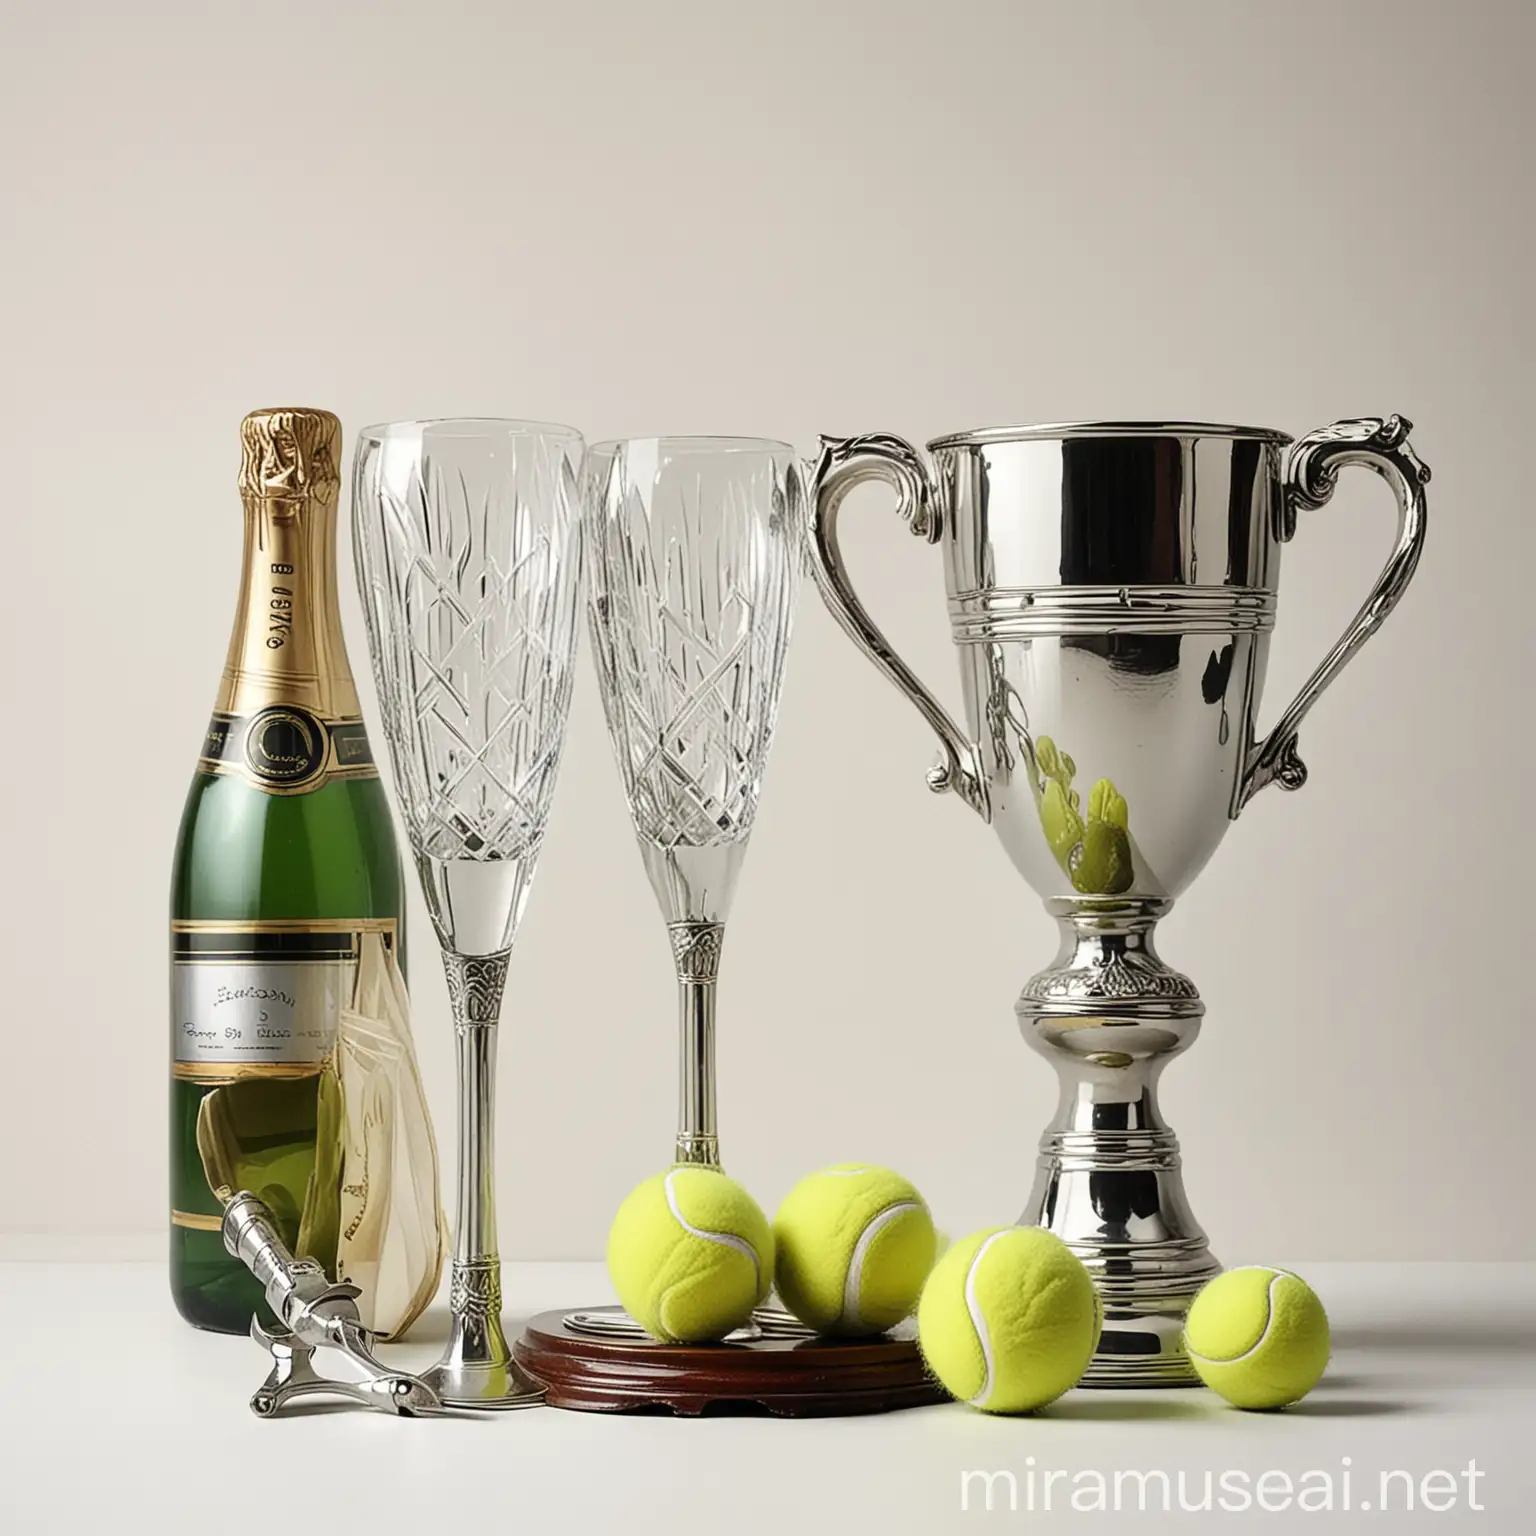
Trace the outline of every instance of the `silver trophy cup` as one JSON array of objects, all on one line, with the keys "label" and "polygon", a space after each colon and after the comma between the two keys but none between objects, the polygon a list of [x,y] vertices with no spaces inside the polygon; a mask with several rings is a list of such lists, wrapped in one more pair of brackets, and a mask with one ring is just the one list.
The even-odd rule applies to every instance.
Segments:
[{"label": "silver trophy cup", "polygon": [[[932,441],[928,458],[889,434],[822,441],[809,543],[816,584],[840,624],[927,718],[944,750],[929,785],[954,792],[995,829],[1013,862],[1062,926],[1057,960],[1027,983],[1016,1007],[1023,1033],[1059,1071],[1060,1110],[1042,1140],[1037,1179],[1021,1220],[1056,1231],[1091,1269],[1105,1302],[1105,1330],[1085,1385],[1169,1385],[1196,1379],[1179,1343],[1183,1316],[1194,1294],[1219,1268],[1183,1194],[1178,1143],[1157,1108],[1156,1083],[1165,1062],[1192,1043],[1205,1009],[1194,984],[1157,956],[1154,926],[1200,871],[1249,797],[1272,781],[1294,790],[1306,780],[1296,738],[1307,710],[1400,599],[1422,552],[1428,471],[1410,447],[1404,418],[1341,421],[1294,442],[1275,431],[1212,425],[1106,423],[983,430]],[[1396,548],[1358,614],[1266,737],[1255,730],[1276,606],[1281,551],[1303,512],[1324,506],[1347,465],[1371,468],[1393,487],[1401,513]],[[867,480],[888,483],[913,534],[942,545],[952,633],[959,655],[967,727],[963,730],[893,651],[854,592],[837,541],[837,512],[848,492]]]}]

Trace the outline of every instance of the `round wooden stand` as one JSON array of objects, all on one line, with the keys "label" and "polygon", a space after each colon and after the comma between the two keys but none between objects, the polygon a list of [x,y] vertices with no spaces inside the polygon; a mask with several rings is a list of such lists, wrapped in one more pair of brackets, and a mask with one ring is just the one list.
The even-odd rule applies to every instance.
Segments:
[{"label": "round wooden stand", "polygon": [[[910,1324],[878,1338],[862,1340],[767,1337],[739,1342],[693,1345],[668,1344],[645,1337],[603,1337],[571,1328],[564,1310],[536,1315],[514,1346],[516,1362],[547,1387],[547,1402],[554,1407],[590,1411],[665,1410],[684,1415],[756,1411],[792,1417],[864,1414],[943,1402],[948,1394],[926,1373]],[[618,1310],[592,1308],[588,1313]]]}]

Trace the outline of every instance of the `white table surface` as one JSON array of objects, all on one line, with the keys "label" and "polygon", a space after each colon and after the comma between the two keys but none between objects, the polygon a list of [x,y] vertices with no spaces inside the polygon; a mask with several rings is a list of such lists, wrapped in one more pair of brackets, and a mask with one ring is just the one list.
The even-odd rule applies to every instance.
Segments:
[{"label": "white table surface", "polygon": [[[1210,1527],[1237,1519],[1288,1529],[1536,1531],[1536,1264],[1300,1264],[1330,1309],[1336,1348],[1328,1376],[1307,1402],[1280,1414],[1240,1414],[1204,1391],[1076,1392],[1032,1418],[993,1419],[956,1404],[846,1420],[678,1419],[535,1410],[469,1419],[404,1421],[346,1407],[260,1422],[246,1406],[266,1367],[250,1340],[195,1333],[175,1316],[158,1262],[56,1262],[13,1258],[0,1264],[0,1533],[149,1532],[221,1536],[428,1531],[444,1536],[473,1532],[771,1533],[996,1530],[1051,1523],[1063,1529]],[[1138,1482],[1123,1478],[1120,1512],[1073,1511],[1073,1489],[1091,1501],[1099,1472],[1112,1502],[1115,1472],[1163,1470],[1198,1502],[1207,1472],[1247,1474],[1250,1495],[1260,1472],[1329,1471],[1341,1503],[1344,1456],[1350,1457],[1350,1512],[1164,1513],[1154,1477],[1149,1512],[1136,1511]],[[600,1264],[515,1264],[506,1271],[507,1330],[536,1310],[612,1299]],[[1456,1506],[1446,1512],[1369,1513],[1382,1470],[1456,1475]],[[422,1320],[418,1339],[389,1353],[406,1365],[428,1361],[444,1330],[440,1309]],[[972,1479],[970,1512],[960,1506],[965,1471],[1012,1472],[1019,1506],[1010,1513],[1006,1481],[993,1485],[997,1507],[988,1515],[983,1485]],[[1040,1508],[1044,1473],[1059,1470],[1050,1514]],[[1471,1461],[1485,1474],[1469,1486],[1482,1512],[1467,1507]],[[1025,1507],[1033,1471],[1037,1510]]]}]

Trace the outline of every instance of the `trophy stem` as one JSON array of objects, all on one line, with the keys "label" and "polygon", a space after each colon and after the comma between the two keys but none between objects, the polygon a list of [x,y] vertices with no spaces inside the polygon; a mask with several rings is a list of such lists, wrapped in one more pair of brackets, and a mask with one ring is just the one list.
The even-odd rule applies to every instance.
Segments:
[{"label": "trophy stem", "polygon": [[680,1049],[679,1062],[679,1118],[674,1160],[678,1163],[720,1168],[716,1104],[715,1038],[716,1034],[716,986],[724,925],[706,921],[683,921],[669,924],[679,991]]},{"label": "trophy stem", "polygon": [[541,1402],[544,1390],[514,1363],[501,1323],[501,1267],[498,1249],[494,1192],[494,1127],[497,1030],[509,952],[470,957],[443,951],[456,1035],[458,1079],[458,1158],[455,1225],[450,1296],[451,1334],[442,1359],[421,1376],[447,1405],[503,1410]]},{"label": "trophy stem", "polygon": [[1157,1106],[1157,1081],[1167,1061],[1188,1047],[1197,1035],[1205,1008],[1193,983],[1159,959],[1152,931],[1171,901],[1090,899],[1047,901],[1063,930],[1063,943],[1054,965],[1028,982],[1016,1008],[1025,1037],[1055,1065],[1062,1088],[1058,1113],[1042,1139],[1035,1185],[1021,1221],[1054,1230],[1090,1268],[1105,1305],[1104,1333],[1083,1385],[1112,1387],[1193,1384],[1198,1380],[1179,1343],[1185,1312],[1200,1287],[1219,1270],[1184,1195],[1178,1142]]}]

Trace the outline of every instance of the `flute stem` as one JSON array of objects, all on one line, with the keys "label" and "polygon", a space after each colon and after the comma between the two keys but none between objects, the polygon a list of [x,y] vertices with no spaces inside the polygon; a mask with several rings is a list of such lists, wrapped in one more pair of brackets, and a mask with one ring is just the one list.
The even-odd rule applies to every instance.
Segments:
[{"label": "flute stem", "polygon": [[543,1391],[513,1363],[501,1322],[501,1276],[494,1193],[494,1127],[497,1030],[509,951],[473,957],[443,952],[456,1036],[458,1075],[458,1163],[450,1304],[452,1333],[443,1359],[425,1375],[445,1402],[493,1408],[521,1406],[538,1400]]},{"label": "flute stem", "polygon": [[497,1028],[508,960],[506,951],[488,956],[466,957],[454,954],[444,955],[456,1034],[458,1079],[458,1174],[454,1244],[454,1268],[498,1260],[494,1184],[495,1081]]},{"label": "flute stem", "polygon": [[675,1156],[677,1162],[720,1168],[716,1111],[715,1028],[716,986],[724,929],[721,923],[685,921],[669,924],[679,989],[680,1048],[679,1117]]}]

